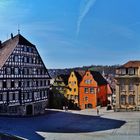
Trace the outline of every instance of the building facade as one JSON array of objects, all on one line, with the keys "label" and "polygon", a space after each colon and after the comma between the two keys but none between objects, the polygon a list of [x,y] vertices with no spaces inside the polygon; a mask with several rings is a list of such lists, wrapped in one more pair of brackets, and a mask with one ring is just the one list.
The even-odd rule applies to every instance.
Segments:
[{"label": "building facade", "polygon": [[120,109],[118,110],[125,109],[139,109],[140,105],[140,61],[130,61],[128,62],[117,69],[116,70],[116,77],[115,75],[116,81],[116,109]]},{"label": "building facade", "polygon": [[31,43],[20,34],[13,36],[11,33],[11,38],[8,40],[2,43],[0,43],[0,114],[7,115],[31,115],[40,114],[44,113],[48,98],[49,86],[50,77],[46,68],[36,48],[36,46]]},{"label": "building facade", "polygon": [[82,79],[82,80],[79,85],[79,105],[80,109],[95,108],[97,104],[97,95],[98,87],[97,82],[93,79],[93,75],[89,72],[91,71],[86,71]]},{"label": "building facade", "polygon": [[66,92],[68,88],[68,75],[61,74],[61,75],[56,76],[54,79],[54,81],[52,85],[51,86],[50,94],[49,95],[49,107],[52,108],[62,109],[64,107],[62,106],[67,106],[68,102],[66,98]]},{"label": "building facade", "polygon": [[68,79],[68,87],[67,91],[66,96],[68,100],[72,100],[74,104],[76,104],[78,107],[78,85],[80,81],[78,81],[82,79],[82,78],[78,72],[74,71],[73,70],[70,74],[69,78]]},{"label": "building facade", "polygon": [[53,83],[52,88],[54,91],[55,92],[56,91],[57,92],[58,90],[58,93],[63,95],[66,96],[66,92],[68,88],[68,77],[70,76],[67,75],[61,74],[59,75],[55,78]]}]

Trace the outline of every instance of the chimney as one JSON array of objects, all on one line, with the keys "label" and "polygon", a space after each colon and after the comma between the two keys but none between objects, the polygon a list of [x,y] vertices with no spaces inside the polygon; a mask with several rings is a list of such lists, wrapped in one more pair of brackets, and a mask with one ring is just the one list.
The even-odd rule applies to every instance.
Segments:
[{"label": "chimney", "polygon": [[13,33],[11,33],[11,39],[13,39]]}]

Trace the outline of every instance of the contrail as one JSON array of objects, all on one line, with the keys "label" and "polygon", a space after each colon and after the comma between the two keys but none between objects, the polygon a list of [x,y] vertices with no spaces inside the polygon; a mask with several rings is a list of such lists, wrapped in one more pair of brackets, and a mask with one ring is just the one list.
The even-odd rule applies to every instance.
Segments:
[{"label": "contrail", "polygon": [[80,13],[80,14],[78,18],[77,27],[77,32],[76,32],[78,37],[80,31],[80,27],[83,20],[91,8],[92,7],[93,7],[96,1],[97,0],[84,0],[83,2],[84,6],[83,4],[84,7],[83,8],[81,4]]}]

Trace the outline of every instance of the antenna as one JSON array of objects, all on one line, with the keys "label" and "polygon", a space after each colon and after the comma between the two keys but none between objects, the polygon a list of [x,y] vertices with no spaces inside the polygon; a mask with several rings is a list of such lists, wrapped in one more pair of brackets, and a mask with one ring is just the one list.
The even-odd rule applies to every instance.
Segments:
[{"label": "antenna", "polygon": [[20,34],[20,27],[18,23],[18,34]]}]

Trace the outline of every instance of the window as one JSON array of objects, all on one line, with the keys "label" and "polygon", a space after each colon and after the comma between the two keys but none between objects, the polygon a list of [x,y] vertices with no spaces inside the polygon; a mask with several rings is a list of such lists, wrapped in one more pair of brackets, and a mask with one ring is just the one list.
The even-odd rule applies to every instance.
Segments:
[{"label": "window", "polygon": [[75,81],[72,81],[71,84],[71,86],[74,86],[75,85]]},{"label": "window", "polygon": [[91,84],[92,82],[92,80],[88,80],[90,79],[86,80],[85,81],[86,84]]},{"label": "window", "polygon": [[9,99],[10,101],[15,100],[16,96],[15,98],[15,93],[13,92],[9,92]]},{"label": "window", "polygon": [[38,81],[36,81],[36,86],[38,86]]},{"label": "window", "polygon": [[88,93],[88,88],[85,88],[84,91],[86,93]]},{"label": "window", "polygon": [[3,81],[3,88],[7,88],[7,82],[5,81]]},{"label": "window", "polygon": [[17,68],[15,68],[15,72],[14,72],[16,75],[19,74],[19,69]]},{"label": "window", "polygon": [[74,88],[74,92],[76,92],[76,88]]},{"label": "window", "polygon": [[0,101],[3,101],[3,96],[4,95],[0,94]]},{"label": "window", "polygon": [[17,89],[18,85],[18,81],[15,81],[15,86]]},{"label": "window", "polygon": [[29,63],[29,57],[27,57],[27,63]]},{"label": "window", "polygon": [[133,68],[129,68],[128,71],[129,76],[130,75],[134,75],[135,73],[135,69]]},{"label": "window", "polygon": [[121,97],[120,101],[122,105],[125,105],[126,103],[126,96],[125,95],[121,95]]},{"label": "window", "polygon": [[32,53],[32,49],[33,48],[29,47],[29,52]]},{"label": "window", "polygon": [[125,74],[124,75],[126,74],[126,69],[121,69],[121,74]]},{"label": "window", "polygon": [[134,100],[135,100],[134,96],[130,95],[128,99],[128,101],[130,105],[134,105]]},{"label": "window", "polygon": [[94,93],[94,88],[92,86],[90,89],[90,93]]},{"label": "window", "polygon": [[27,63],[27,57],[24,57],[24,63]]},{"label": "window", "polygon": [[15,93],[15,100],[18,100],[19,96],[18,98],[18,93],[19,92]]},{"label": "window", "polygon": [[125,89],[125,86],[123,82],[120,86],[120,90],[123,91],[125,91],[126,87]]},{"label": "window", "polygon": [[43,91],[43,97],[45,97],[46,93],[45,95],[45,91]]},{"label": "window", "polygon": [[21,81],[19,81],[18,84],[19,87],[21,87]]},{"label": "window", "polygon": [[46,86],[46,80],[44,80],[44,86]]},{"label": "window", "polygon": [[15,82],[13,81],[11,81],[11,88],[14,88],[15,86]]},{"label": "window", "polygon": [[17,62],[18,62],[18,56],[14,56],[14,61]]},{"label": "window", "polygon": [[29,47],[27,47],[27,52],[29,52]]},{"label": "window", "polygon": [[23,74],[26,75],[27,75],[27,69],[25,67],[23,70]]},{"label": "window", "polygon": [[24,96],[25,100],[29,99],[29,93],[24,93]]},{"label": "window", "polygon": [[13,93],[12,96],[12,100],[15,100],[15,93]]},{"label": "window", "polygon": [[30,97],[30,93],[27,93],[27,99],[31,98]]},{"label": "window", "polygon": [[73,95],[70,95],[70,99],[73,99]]},{"label": "window", "polygon": [[40,86],[42,86],[42,81],[40,81]]},{"label": "window", "polygon": [[30,81],[27,81],[27,87],[31,86],[30,85]]},{"label": "window", "polygon": [[27,75],[29,75],[29,69],[27,69]]},{"label": "window", "polygon": [[3,92],[3,101],[6,101],[7,99],[7,92]]},{"label": "window", "polygon": [[11,68],[7,68],[6,71],[7,69],[6,73],[8,74],[11,74]]},{"label": "window", "polygon": [[86,101],[88,101],[88,97],[86,95],[85,100]]},{"label": "window", "polygon": [[134,86],[131,82],[129,86],[129,91],[134,91]]},{"label": "window", "polygon": [[28,47],[24,46],[24,51],[27,52],[27,48]]},{"label": "window", "polygon": [[42,75],[46,74],[45,73],[45,72],[42,68]]},{"label": "window", "polygon": [[32,58],[30,56],[29,61],[29,63],[32,63]]}]

